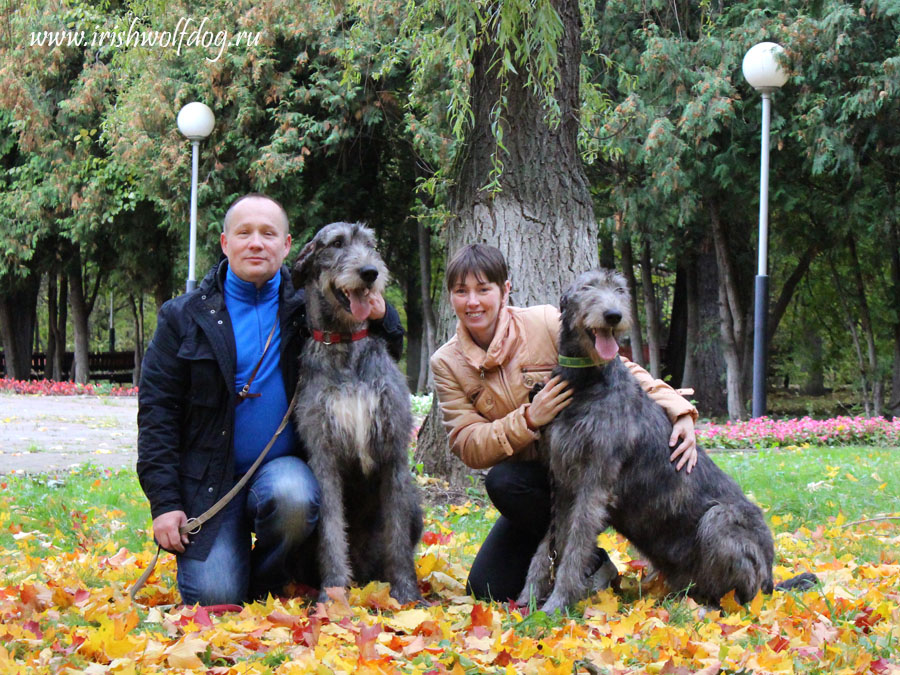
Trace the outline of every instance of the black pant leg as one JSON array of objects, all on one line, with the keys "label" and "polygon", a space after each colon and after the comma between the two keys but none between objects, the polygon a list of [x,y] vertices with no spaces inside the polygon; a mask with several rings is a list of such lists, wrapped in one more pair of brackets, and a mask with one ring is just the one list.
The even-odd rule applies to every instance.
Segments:
[{"label": "black pant leg", "polygon": [[489,496],[501,515],[496,522],[475,558],[468,580],[468,591],[480,599],[504,601],[517,598],[523,587],[530,562],[549,525],[550,515],[550,492],[546,469],[538,462],[507,462],[494,466],[486,476],[485,484]]}]

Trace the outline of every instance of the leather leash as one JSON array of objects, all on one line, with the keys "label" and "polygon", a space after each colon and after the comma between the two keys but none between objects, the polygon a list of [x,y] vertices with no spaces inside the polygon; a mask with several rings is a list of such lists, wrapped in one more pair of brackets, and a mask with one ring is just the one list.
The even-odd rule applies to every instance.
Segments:
[{"label": "leather leash", "polygon": [[[234,486],[210,508],[199,516],[189,519],[179,527],[179,534],[195,534],[199,532],[203,524],[208,521],[223,509],[243,488],[261,464],[269,451],[288,423],[299,392],[299,381],[283,417],[277,429],[263,450],[248,470]],[[276,315],[276,320],[269,334],[261,356],[247,382],[238,394],[238,403],[248,398],[260,396],[257,394],[249,394],[249,388],[266,354],[279,321]],[[142,588],[154,570],[163,549],[159,544],[157,550],[146,569],[129,591],[129,598],[136,604],[135,596]]]},{"label": "leather leash", "polygon": [[262,395],[258,393],[253,394],[249,393],[249,389],[261,365],[271,343],[275,330],[279,323],[279,315],[277,312],[275,320],[268,336],[260,358],[256,364],[247,381],[237,395],[238,399],[237,403],[241,403],[248,398],[257,398]]}]

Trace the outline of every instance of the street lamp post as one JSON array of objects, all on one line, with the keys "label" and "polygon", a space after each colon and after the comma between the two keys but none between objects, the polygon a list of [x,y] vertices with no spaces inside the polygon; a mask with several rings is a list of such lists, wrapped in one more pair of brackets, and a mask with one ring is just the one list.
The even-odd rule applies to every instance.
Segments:
[{"label": "street lamp post", "polygon": [[766,411],[766,380],[767,312],[769,296],[769,282],[767,271],[768,208],[770,124],[771,108],[771,94],[786,83],[788,76],[777,59],[784,50],[780,45],[770,42],[763,42],[752,47],[745,55],[742,65],[743,74],[748,83],[762,94],[762,127],[760,181],[759,236],[758,268],[755,280],[754,342],[752,418],[764,417]]},{"label": "street lamp post", "polygon": [[177,116],[177,125],[180,132],[192,142],[192,162],[190,212],[189,263],[188,277],[186,284],[186,291],[191,291],[196,287],[195,270],[196,245],[197,195],[198,166],[199,162],[199,143],[212,132],[215,122],[214,114],[210,108],[201,102],[192,102],[182,107]]}]

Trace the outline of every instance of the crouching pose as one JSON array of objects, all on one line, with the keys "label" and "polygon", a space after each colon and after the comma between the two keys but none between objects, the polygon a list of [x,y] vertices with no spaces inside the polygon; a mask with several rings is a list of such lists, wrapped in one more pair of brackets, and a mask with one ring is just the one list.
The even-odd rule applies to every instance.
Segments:
[{"label": "crouching pose", "polygon": [[[549,527],[551,491],[546,467],[537,461],[535,443],[541,436],[541,428],[555,418],[570,402],[571,390],[560,377],[553,377],[531,403],[528,396],[534,384],[546,381],[557,363],[559,312],[550,305],[521,308],[509,305],[510,284],[505,260],[498,249],[478,243],[461,248],[448,264],[446,282],[458,323],[455,336],[431,357],[436,392],[452,452],[474,469],[490,468],[485,480],[486,492],[501,514],[475,558],[468,580],[469,591],[481,599],[512,600],[521,594],[530,560]],[[660,413],[670,422],[669,442],[673,467],[690,471],[696,458],[693,425],[697,410],[665,383],[650,376],[643,368],[623,360],[630,380],[648,393]],[[603,550],[594,546],[592,557],[581,574],[593,588],[605,587],[618,572]]]},{"label": "crouching pose", "polygon": [[[306,463],[303,445],[289,424],[246,484],[229,503],[198,530],[186,525],[188,519],[200,516],[231,490],[261,453],[285,415],[297,381],[299,356],[305,337],[304,294],[295,288],[283,263],[291,247],[287,216],[279,203],[266,196],[252,193],[235,201],[226,213],[220,245],[226,257],[200,282],[199,287],[162,305],[156,330],[145,357],[139,391],[137,471],[153,515],[153,534],[162,547],[177,554],[177,583],[184,604],[234,604],[280,592],[290,580],[315,584],[315,568],[300,568],[304,546],[316,526],[320,511],[319,485]],[[376,301],[376,313],[370,316],[370,329],[386,336],[398,353],[404,336],[396,311]]]}]

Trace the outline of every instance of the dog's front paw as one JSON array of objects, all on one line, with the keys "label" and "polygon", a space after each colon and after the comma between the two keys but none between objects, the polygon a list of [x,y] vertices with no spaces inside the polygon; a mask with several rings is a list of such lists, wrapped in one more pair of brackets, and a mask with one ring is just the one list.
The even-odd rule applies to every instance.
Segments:
[{"label": "dog's front paw", "polygon": [[391,584],[390,594],[399,604],[404,605],[415,602],[421,601],[422,597],[417,585],[403,584]]},{"label": "dog's front paw", "polygon": [[516,600],[516,604],[523,607],[529,606],[533,600],[536,604],[540,599],[535,593],[530,585],[526,585],[525,589],[520,593]]},{"label": "dog's front paw", "polygon": [[566,604],[558,599],[552,597],[547,600],[547,602],[541,607],[541,611],[551,616],[554,612],[565,610]]}]

